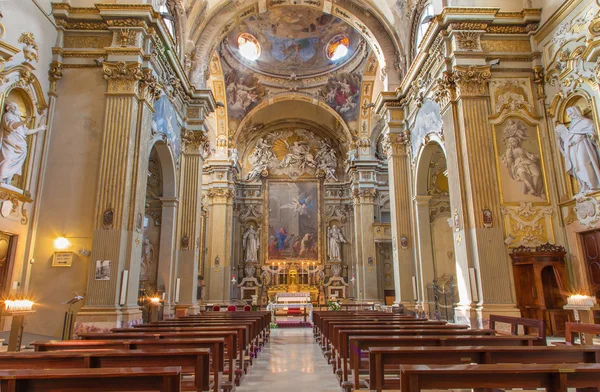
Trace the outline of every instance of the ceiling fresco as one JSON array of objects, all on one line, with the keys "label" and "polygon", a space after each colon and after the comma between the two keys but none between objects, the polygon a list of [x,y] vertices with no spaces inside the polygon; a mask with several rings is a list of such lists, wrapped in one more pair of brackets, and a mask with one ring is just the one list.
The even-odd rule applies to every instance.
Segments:
[{"label": "ceiling fresco", "polygon": [[[274,8],[268,12],[252,16],[242,21],[238,26],[234,28],[224,41],[224,46],[239,62],[256,71],[276,76],[287,76],[294,75],[298,77],[315,75],[329,72],[345,64],[356,55],[363,41],[361,36],[350,26],[338,18],[314,9],[282,8]],[[261,45],[261,55],[255,62],[248,61],[242,57],[238,49],[237,38],[242,33],[249,33],[255,36]],[[348,54],[338,61],[331,61],[327,56],[327,48],[329,41],[341,35],[348,37],[350,42]]]}]

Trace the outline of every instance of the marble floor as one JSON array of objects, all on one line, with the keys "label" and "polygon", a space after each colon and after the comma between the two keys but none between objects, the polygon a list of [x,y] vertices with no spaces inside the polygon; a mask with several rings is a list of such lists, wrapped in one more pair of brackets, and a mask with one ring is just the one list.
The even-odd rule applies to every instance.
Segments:
[{"label": "marble floor", "polygon": [[330,365],[328,365],[319,347],[312,336],[312,328],[282,328],[272,330],[269,342],[259,355],[256,363],[251,367],[250,371],[243,381],[241,386],[237,388],[235,392],[342,392]]}]

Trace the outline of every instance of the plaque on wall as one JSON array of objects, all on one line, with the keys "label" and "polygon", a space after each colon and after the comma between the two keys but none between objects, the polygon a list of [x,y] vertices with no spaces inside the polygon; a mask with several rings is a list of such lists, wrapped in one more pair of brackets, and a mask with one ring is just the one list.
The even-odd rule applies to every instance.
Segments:
[{"label": "plaque on wall", "polygon": [[67,252],[54,252],[52,264],[53,267],[68,267],[72,266],[73,257],[74,253],[69,251]]}]

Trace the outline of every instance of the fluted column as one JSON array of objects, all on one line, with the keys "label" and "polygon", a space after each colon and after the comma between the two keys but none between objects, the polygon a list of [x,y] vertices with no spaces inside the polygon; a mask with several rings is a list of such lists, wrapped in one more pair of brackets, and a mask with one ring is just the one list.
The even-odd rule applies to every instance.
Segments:
[{"label": "fluted column", "polygon": [[[151,70],[142,68],[138,62],[103,62],[103,70],[107,85],[104,127],[95,215],[95,225],[86,300],[86,304],[78,315],[76,329],[89,322],[98,328],[108,328],[116,326],[125,326],[141,321],[141,312],[137,304],[142,242],[142,228],[138,225],[145,212],[145,197],[147,178],[150,133],[152,117],[152,108],[158,89]],[[97,275],[97,261],[103,266],[105,273]]]},{"label": "fluted column", "polygon": [[357,299],[371,301],[380,300],[382,296],[379,289],[378,276],[378,270],[376,250],[373,227],[375,212],[375,200],[377,193],[376,189],[371,187],[360,189],[356,189],[353,193],[354,198],[355,218],[356,228],[362,228],[355,231],[357,255],[356,281],[358,289]]},{"label": "fluted column", "polygon": [[181,187],[180,242],[180,249],[178,263],[178,278],[180,282],[177,304],[177,308],[185,309],[189,313],[196,313],[198,308],[197,303],[198,267],[200,256],[200,245],[202,205],[200,196],[202,192],[202,173],[203,159],[201,155],[201,149],[206,140],[205,134],[201,131],[187,131],[183,134],[184,148],[181,166]]},{"label": "fluted column", "polygon": [[[487,229],[483,224],[483,210],[490,209],[494,217],[500,217],[500,201],[498,191],[498,181],[494,158],[492,131],[489,124],[490,106],[487,82],[491,77],[490,66],[456,66],[452,74],[452,81],[455,85],[455,137],[457,159],[452,170],[463,171],[460,177],[462,193],[452,192],[451,204],[453,208],[454,233],[457,252],[457,278],[459,289],[463,291],[457,313],[458,321],[469,322],[473,325],[481,326],[489,313],[519,314],[514,305],[513,289],[511,285],[511,275],[510,262],[504,242],[504,234],[500,223]],[[449,169],[449,176],[458,179],[458,175],[453,176]],[[470,293],[471,305],[466,297]]]},{"label": "fluted column", "polygon": [[395,108],[388,111],[389,120],[388,125],[389,131],[387,145],[388,167],[390,198],[393,259],[395,264],[394,273],[394,281],[396,298],[395,303],[401,303],[409,308],[414,306],[414,298],[412,278],[415,274],[414,252],[412,234],[411,199],[410,182],[410,169],[408,152],[409,134],[404,130],[403,117],[402,113],[394,113],[400,109]]},{"label": "fluted column", "polygon": [[210,235],[207,245],[208,249],[208,254],[205,271],[205,275],[208,292],[207,301],[228,301],[231,297],[231,290],[232,266],[231,253],[233,218],[233,201],[234,193],[232,189],[228,188],[212,188],[208,190],[208,195],[210,206],[210,215],[208,232]]}]

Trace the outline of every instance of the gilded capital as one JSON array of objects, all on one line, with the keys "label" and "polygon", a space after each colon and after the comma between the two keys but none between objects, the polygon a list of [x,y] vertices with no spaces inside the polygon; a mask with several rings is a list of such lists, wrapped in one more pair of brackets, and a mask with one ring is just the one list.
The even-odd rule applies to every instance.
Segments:
[{"label": "gilded capital", "polygon": [[194,131],[186,130],[182,132],[181,136],[185,152],[199,152],[201,148],[208,140],[204,132],[200,131]]},{"label": "gilded capital", "polygon": [[226,203],[234,198],[234,193],[232,189],[226,188],[213,188],[208,190],[207,195],[211,203]]},{"label": "gilded capital", "polygon": [[128,63],[122,61],[118,62],[103,62],[103,69],[104,77],[108,84],[108,93],[115,93],[134,94],[138,92],[138,83],[144,76],[140,64],[136,62]]},{"label": "gilded capital", "polygon": [[143,75],[140,81],[139,92],[141,97],[146,100],[152,105],[154,105],[154,102],[159,99],[159,98],[162,93],[162,87],[161,85],[154,76],[153,70],[149,68],[145,68],[142,72]]},{"label": "gilded capital", "polygon": [[391,133],[387,134],[383,142],[383,150],[389,159],[394,156],[401,155],[405,155],[407,151],[407,148],[410,143],[410,132],[406,130],[399,133]]},{"label": "gilded capital", "polygon": [[485,95],[487,91],[487,83],[492,75],[490,66],[456,66],[454,69],[453,78],[457,88],[458,96],[470,96]]}]

